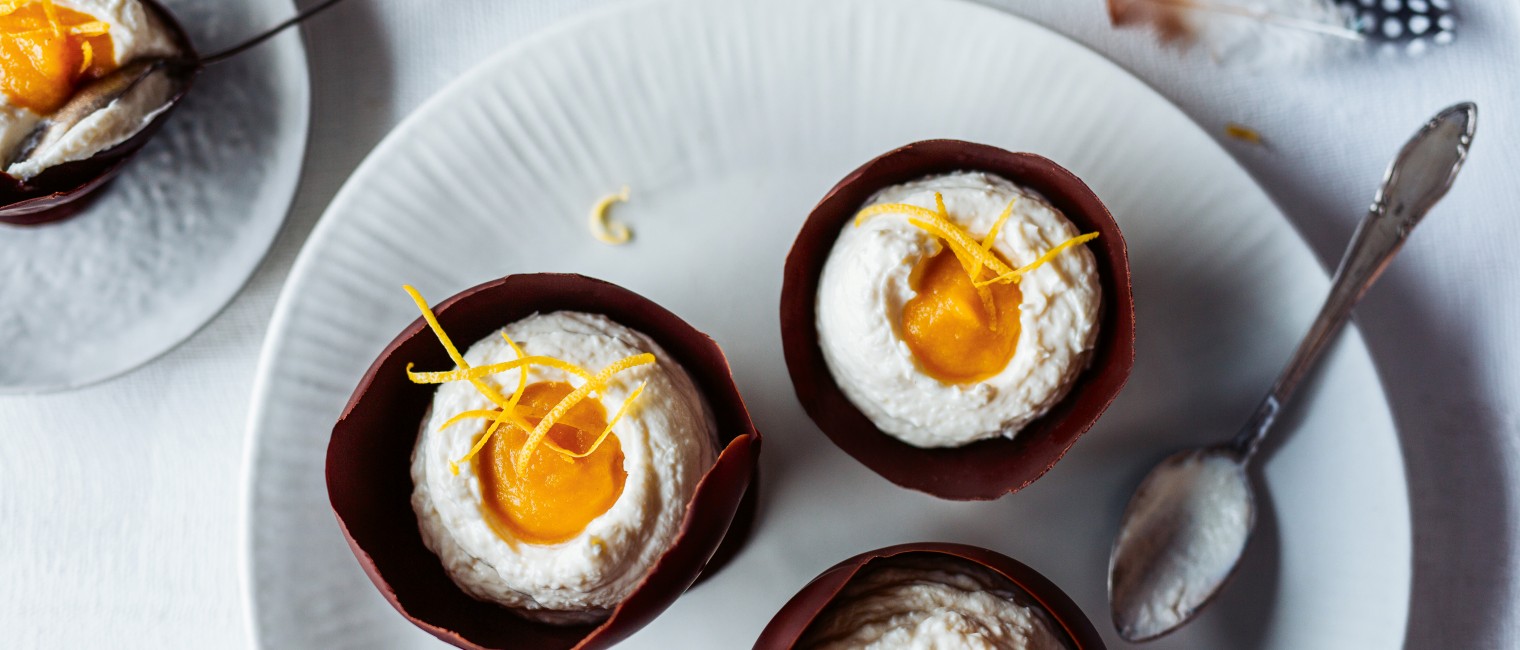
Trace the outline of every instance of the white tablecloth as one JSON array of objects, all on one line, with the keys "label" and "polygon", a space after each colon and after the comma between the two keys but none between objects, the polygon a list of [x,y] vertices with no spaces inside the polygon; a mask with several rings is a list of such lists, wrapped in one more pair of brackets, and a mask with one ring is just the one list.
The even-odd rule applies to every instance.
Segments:
[{"label": "white tablecloth", "polygon": [[[1360,309],[1359,319],[1392,402],[1408,464],[1415,530],[1415,598],[1409,631],[1410,647],[1520,648],[1520,643],[1520,334],[1520,116],[1520,6],[1498,0],[1459,0],[1463,20],[1456,43],[1417,59],[1352,58],[1305,69],[1250,71],[1159,50],[1146,33],[1110,30],[1101,0],[993,0],[995,4],[1072,36],[1134,70],[1216,135],[1231,120],[1264,133],[1270,147],[1225,142],[1275,197],[1326,264],[1332,266],[1394,151],[1427,116],[1457,100],[1476,100],[1482,110],[1475,149],[1461,180]],[[249,390],[274,300],[300,246],[341,182],[393,125],[453,78],[502,46],[606,0],[453,1],[353,0],[306,27],[314,87],[313,132],[302,185],[289,222],[268,259],[231,307],[185,345],[141,370],[96,387],[56,395],[0,398],[0,647],[242,647],[248,644],[239,561],[242,464]]]}]

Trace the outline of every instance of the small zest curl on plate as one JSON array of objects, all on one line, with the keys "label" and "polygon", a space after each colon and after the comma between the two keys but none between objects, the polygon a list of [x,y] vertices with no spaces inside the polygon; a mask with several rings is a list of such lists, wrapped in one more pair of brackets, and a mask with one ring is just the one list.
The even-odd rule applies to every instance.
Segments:
[{"label": "small zest curl on plate", "polygon": [[623,202],[627,202],[630,197],[629,187],[624,185],[619,192],[604,196],[595,203],[589,213],[589,226],[593,236],[600,241],[612,245],[623,245],[632,240],[632,232],[629,227],[620,222],[611,221],[608,212],[613,204]]}]

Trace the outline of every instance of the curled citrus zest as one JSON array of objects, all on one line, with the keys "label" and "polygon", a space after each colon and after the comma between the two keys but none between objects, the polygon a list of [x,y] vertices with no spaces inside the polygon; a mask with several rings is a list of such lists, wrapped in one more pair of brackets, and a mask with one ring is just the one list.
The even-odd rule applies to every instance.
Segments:
[{"label": "curled citrus zest", "polygon": [[[627,357],[593,374],[569,362],[545,356],[530,356],[503,331],[502,336],[518,357],[511,361],[472,368],[444,331],[434,313],[420,294],[412,287],[406,284],[405,289],[421,312],[425,321],[458,367],[455,371],[418,373],[412,370],[414,364],[409,363],[406,369],[409,379],[416,383],[440,383],[456,381],[468,381],[498,408],[490,410],[473,410],[456,414],[440,426],[440,431],[469,418],[491,418],[493,422],[465,455],[456,461],[449,461],[450,471],[457,476],[460,464],[469,461],[481,451],[502,424],[510,424],[530,433],[517,460],[518,471],[525,471],[527,459],[536,445],[543,444],[555,451],[571,458],[583,458],[595,452],[610,434],[613,425],[623,417],[634,400],[644,389],[643,383],[631,394],[617,414],[588,450],[583,453],[572,452],[546,438],[548,430],[576,404],[594,391],[605,391],[607,381],[616,374],[630,368],[656,362],[655,355],[647,353]],[[521,399],[527,387],[527,368],[535,365],[552,367],[583,378],[583,384],[564,398],[534,426],[519,412]],[[506,397],[483,381],[483,377],[519,368],[518,385],[510,398]]]},{"label": "curled citrus zest", "polygon": [[[519,374],[519,380],[518,385],[513,394],[509,399],[509,406],[516,406],[520,401],[526,389],[528,382],[528,375],[525,367]],[[517,356],[517,361],[521,361],[529,357],[522,348],[516,344],[506,332],[502,330],[501,335]]]},{"label": "curled citrus zest", "polygon": [[[449,465],[452,473],[458,475],[458,464],[471,460],[482,449],[502,424],[509,423],[525,430],[531,425],[516,411],[527,386],[527,364],[525,363],[519,373],[518,387],[500,410],[493,413],[493,422],[465,455],[456,461],[450,461]],[[524,362],[530,357],[503,331],[501,335],[517,356],[516,362]],[[458,420],[457,416],[448,422]],[[448,427],[447,422],[443,428]]]},{"label": "curled citrus zest", "polygon": [[[998,314],[994,298],[990,290],[984,286],[975,286],[975,281],[979,279],[984,265],[970,255],[956,254],[969,278],[987,316],[989,329],[993,331],[998,331]],[[934,192],[937,215],[948,224],[952,224],[941,192]],[[983,245],[982,249],[990,255],[990,247]],[[994,231],[989,238],[996,232]]]},{"label": "curled citrus zest", "polygon": [[1017,197],[1015,197],[998,217],[984,238],[981,246],[984,251],[990,252],[995,241],[1005,223],[1011,216]]},{"label": "curled citrus zest", "polygon": [[[575,364],[559,359],[551,357],[539,357],[545,360],[537,364],[557,369],[567,373],[581,377],[587,381],[591,381],[595,375]],[[512,346],[514,350],[518,350],[521,356],[521,351],[517,346],[504,331],[500,334]],[[605,385],[598,385],[594,390],[603,390]]]},{"label": "curled citrus zest", "polygon": [[[951,221],[941,192],[934,192],[936,209],[932,211],[922,207],[909,204],[888,204],[869,207],[857,213],[855,224],[859,226],[867,217],[886,212],[906,212],[909,223],[942,240],[952,251],[973,283],[974,288],[989,320],[988,325],[994,332],[998,327],[995,301],[989,289],[975,284],[985,266],[995,263],[1008,270],[989,250],[985,250],[962,229]],[[996,273],[1003,271],[994,266]]]},{"label": "curled citrus zest", "polygon": [[[622,406],[592,445],[583,453],[572,452],[557,444],[547,437],[543,442],[544,446],[552,449],[566,456],[577,459],[586,457],[594,453],[611,433],[614,427],[627,413],[646,386],[648,382],[643,382],[628,396]],[[439,427],[440,431],[466,420],[473,419],[496,419],[502,412],[494,409],[464,411],[457,414],[451,418]],[[519,404],[518,409],[527,408]],[[478,446],[483,447],[484,443],[480,442]],[[457,462],[464,462],[464,457]],[[544,413],[536,413],[541,417]]]},{"label": "curled citrus zest", "polygon": [[410,381],[419,384],[438,384],[478,379],[515,369],[535,365],[555,368],[586,379],[594,377],[591,373],[579,367],[556,358],[544,356],[524,356],[511,361],[448,371],[418,372],[413,370],[414,364],[407,364],[407,374]]},{"label": "curled citrus zest", "polygon": [[936,211],[911,204],[897,203],[870,206],[858,212],[855,221],[857,227],[870,217],[890,213],[905,214],[911,224],[944,241],[952,250],[969,272],[977,266],[985,266],[1000,276],[1013,270],[991,253],[981,249],[980,243],[971,238],[964,230]]},{"label": "curled citrus zest", "polygon": [[438,339],[452,361],[461,368],[466,369],[470,367],[451,340],[443,330],[434,313],[425,300],[415,288],[409,285],[404,285],[403,288],[410,296],[419,309],[426,323]]},{"label": "curled citrus zest", "polygon": [[464,411],[457,414],[438,427],[438,430],[441,431],[468,419],[495,419],[501,411],[494,409],[482,409],[480,410],[474,410]]},{"label": "curled citrus zest", "polygon": [[45,14],[55,37],[63,37],[63,28],[55,6],[52,0],[41,0]]},{"label": "curled citrus zest", "polygon": [[[983,303],[984,309],[988,316],[990,329],[997,332],[999,326],[999,316],[989,289],[984,285],[976,285],[985,267],[979,266],[969,275],[973,285]],[[989,230],[981,244],[982,250],[988,254],[992,255],[992,248],[1002,227],[1011,216],[1017,197],[1014,197],[1008,204]],[[948,218],[948,214],[943,215]]]},{"label": "curled citrus zest", "polygon": [[627,186],[623,186],[620,192],[604,196],[595,203],[589,214],[589,222],[591,231],[594,237],[600,241],[612,245],[622,245],[631,240],[632,234],[630,229],[623,223],[609,221],[608,212],[611,206],[615,203],[629,201],[630,191]]},{"label": "curled citrus zest", "polygon": [[977,286],[985,286],[993,283],[1010,281],[1017,282],[1026,274],[1051,261],[1066,249],[1080,245],[1099,237],[1100,233],[1094,232],[1071,238],[1047,251],[1032,262],[1010,272],[985,281],[973,282]]},{"label": "curled citrus zest", "polygon": [[96,37],[105,35],[109,33],[110,27],[109,23],[98,21],[78,24],[71,27],[67,30],[67,34],[88,37]]},{"label": "curled citrus zest", "polygon": [[[519,378],[518,385],[513,394],[508,400],[507,404],[503,406],[502,411],[475,446],[470,454],[463,460],[467,460],[479,451],[501,425],[510,421],[515,425],[526,430],[527,421],[517,413],[517,408],[528,384],[527,368],[525,366],[518,374]],[[517,356],[517,360],[524,360],[528,355],[510,337],[504,330],[501,335]]]},{"label": "curled citrus zest", "polygon": [[[424,319],[449,356],[459,368],[468,370],[470,366],[441,327],[434,313],[425,300],[415,288],[406,284],[403,289],[409,294],[421,312]],[[467,380],[493,403],[503,409],[504,417],[515,415],[515,409],[507,408],[509,401],[496,390],[477,377]],[[453,473],[458,474],[457,463],[451,462],[450,467]]]},{"label": "curled citrus zest", "polygon": [[[964,269],[974,280],[981,267],[979,259],[975,259],[969,254],[964,255],[956,254]],[[941,192],[934,192],[935,207],[935,214],[946,223],[953,223],[949,221],[949,214]]]},{"label": "curled citrus zest", "polygon": [[[501,414],[500,409],[481,409],[461,412],[452,417],[439,427],[440,431],[466,420],[473,419],[497,419]],[[531,415],[540,417],[545,414],[539,410],[528,406],[519,404],[517,407],[520,413],[525,410]]]},{"label": "curled citrus zest", "polygon": [[623,418],[647,385],[647,381],[641,383],[631,392],[617,412],[597,438],[585,452],[581,453],[571,452],[556,444],[551,440],[545,439],[544,444],[569,457],[578,459],[586,457],[594,453],[611,433],[615,425]]},{"label": "curled citrus zest", "polygon": [[[887,213],[905,213],[911,224],[944,241],[966,266],[974,287],[981,289],[995,283],[1017,282],[1026,274],[1049,262],[1066,249],[1097,239],[1100,233],[1094,232],[1074,237],[1047,251],[1032,262],[1017,269],[1010,268],[991,252],[991,244],[1012,211],[1012,201],[999,217],[993,228],[981,243],[976,242],[944,213],[942,196],[935,192],[937,211],[906,203],[882,204],[867,207],[857,213],[855,220],[856,227],[869,217]],[[991,269],[996,275],[988,280],[979,279],[983,267]]]},{"label": "curled citrus zest", "polygon": [[634,367],[655,363],[656,359],[653,354],[644,353],[627,357],[604,368],[596,374],[594,381],[586,382],[564,397],[538,424],[529,434],[516,460],[516,468],[519,474],[526,473],[528,462],[534,450],[545,438],[550,428],[574,406],[587,396],[597,384],[604,384],[615,374]]}]

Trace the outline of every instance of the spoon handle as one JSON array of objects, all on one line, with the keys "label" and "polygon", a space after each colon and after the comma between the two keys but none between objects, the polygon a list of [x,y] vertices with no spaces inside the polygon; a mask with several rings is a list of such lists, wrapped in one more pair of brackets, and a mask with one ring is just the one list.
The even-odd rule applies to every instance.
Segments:
[{"label": "spoon handle", "polygon": [[1351,315],[1353,309],[1377,279],[1430,208],[1447,192],[1466,158],[1476,125],[1476,106],[1470,102],[1449,107],[1426,123],[1403,148],[1386,173],[1384,181],[1366,216],[1358,226],[1337,269],[1326,301],[1305,337],[1263,401],[1230,444],[1242,459],[1250,459],[1290,398]]}]

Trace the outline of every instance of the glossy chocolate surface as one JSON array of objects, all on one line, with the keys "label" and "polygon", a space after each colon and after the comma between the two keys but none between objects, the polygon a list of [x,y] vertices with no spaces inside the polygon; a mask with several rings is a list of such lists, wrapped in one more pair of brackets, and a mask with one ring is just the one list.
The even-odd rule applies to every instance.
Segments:
[{"label": "glossy chocolate surface", "polygon": [[754,645],[755,650],[789,650],[795,646],[822,611],[831,604],[848,582],[873,562],[906,555],[947,556],[980,565],[1010,580],[1033,605],[1044,611],[1055,625],[1051,632],[1064,636],[1067,644],[1075,650],[1101,650],[1106,647],[1091,622],[1076,604],[1053,583],[1031,568],[1009,557],[980,547],[947,543],[911,543],[869,551],[843,561],[815,577],[778,611]]},{"label": "glossy chocolate surface", "polygon": [[753,515],[760,439],[733,381],[727,361],[715,342],[657,304],[616,285],[578,275],[535,274],[511,276],[471,288],[433,307],[442,326],[454,341],[468,345],[531,313],[570,310],[599,313],[653,338],[689,373],[713,409],[723,450],[691,498],[678,538],[645,579],[601,625],[558,626],[527,620],[496,604],[473,600],[451,581],[438,558],[424,546],[411,505],[410,455],[435,387],[410,383],[404,371],[408,362],[430,370],[454,366],[421,317],[412,323],[381,353],[358,386],[334,430],[328,448],[326,473],[329,497],[352,551],[381,594],[406,618],[441,639],[462,648],[603,648],[614,644],[649,623],[704,574],[715,572],[746,540]]},{"label": "glossy chocolate surface", "polygon": [[[1023,489],[1055,465],[1083,433],[1092,427],[1123,388],[1134,361],[1134,313],[1127,250],[1117,223],[1096,195],[1075,175],[1048,159],[1029,153],[1014,153],[986,145],[950,140],[931,140],[911,144],[878,157],[848,175],[825,196],[809,215],[787,258],[780,307],[784,353],[797,396],[810,417],[837,446],[891,482],[943,498],[961,500],[989,500]],[[879,430],[840,390],[826,363],[817,339],[816,298],[821,272],[839,234],[871,195],[883,188],[932,175],[965,170],[989,172],[1041,193],[1081,231],[1102,233],[1089,246],[1096,260],[1102,299],[1097,343],[1087,370],[1080,374],[1067,397],[1041,418],[1029,424],[1012,439],[1000,438],[980,441],[956,448],[926,449],[909,445]]]}]

